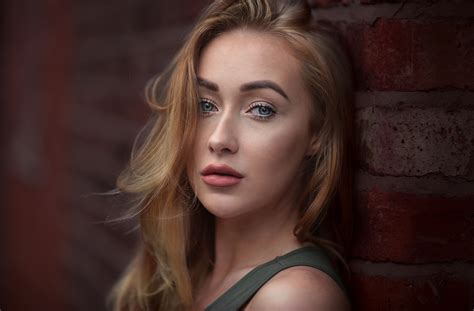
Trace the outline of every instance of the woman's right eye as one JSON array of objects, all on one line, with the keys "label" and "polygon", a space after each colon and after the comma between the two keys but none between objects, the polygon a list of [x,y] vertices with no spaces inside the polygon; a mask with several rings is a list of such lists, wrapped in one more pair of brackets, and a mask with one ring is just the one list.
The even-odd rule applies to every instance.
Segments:
[{"label": "woman's right eye", "polygon": [[217,108],[214,102],[209,99],[203,98],[200,101],[200,109],[201,113],[206,114],[208,114],[212,112],[217,110]]}]

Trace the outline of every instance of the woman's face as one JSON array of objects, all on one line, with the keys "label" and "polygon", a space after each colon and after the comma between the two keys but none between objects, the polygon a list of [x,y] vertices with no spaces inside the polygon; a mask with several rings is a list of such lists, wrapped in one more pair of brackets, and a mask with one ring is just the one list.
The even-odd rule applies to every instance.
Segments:
[{"label": "woman's face", "polygon": [[202,51],[197,72],[199,85],[199,93],[201,100],[199,106],[200,115],[193,147],[192,161],[187,167],[187,173],[193,189],[201,203],[216,217],[229,218],[266,209],[270,211],[297,194],[300,187],[302,162],[312,151],[314,143],[310,130],[310,110],[311,100],[302,80],[299,61],[292,56],[290,49],[286,42],[276,36],[248,30],[235,30],[221,35],[210,42]]}]

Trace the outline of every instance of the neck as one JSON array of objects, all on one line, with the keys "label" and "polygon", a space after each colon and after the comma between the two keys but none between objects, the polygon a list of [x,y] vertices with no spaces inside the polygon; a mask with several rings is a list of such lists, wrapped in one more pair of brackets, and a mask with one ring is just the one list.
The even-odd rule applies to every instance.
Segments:
[{"label": "neck", "polygon": [[215,262],[212,277],[215,281],[223,279],[232,273],[251,269],[258,265],[273,259],[297,248],[303,246],[293,234],[293,230],[297,222],[297,214],[298,206],[294,205],[295,200],[291,199],[281,200],[278,205],[266,208],[261,208],[250,214],[243,215],[230,219],[215,218]]}]

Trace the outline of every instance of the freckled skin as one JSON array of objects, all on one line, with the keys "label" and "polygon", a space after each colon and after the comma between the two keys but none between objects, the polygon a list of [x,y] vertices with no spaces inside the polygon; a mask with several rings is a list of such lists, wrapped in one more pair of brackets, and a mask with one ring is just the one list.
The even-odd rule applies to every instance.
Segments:
[{"label": "freckled skin", "polygon": [[[291,49],[284,40],[275,36],[248,30],[236,30],[221,35],[210,42],[201,53],[197,72],[197,76],[218,85],[218,92],[212,91],[205,87],[199,87],[199,97],[212,100],[211,111],[200,117],[193,147],[193,159],[188,165],[187,172],[193,188],[204,207],[219,218],[232,218],[257,212],[271,218],[272,208],[288,208],[288,197],[295,199],[300,188],[299,177],[301,166],[305,156],[311,152],[314,144],[309,125],[310,121],[309,106],[312,100],[304,87],[300,71],[301,66],[299,62],[291,53]],[[238,185],[227,187],[210,186],[203,182],[199,172],[212,162],[226,164],[245,176]],[[288,99],[273,90],[268,88],[242,92],[240,88],[242,84],[258,80],[269,80],[277,84],[287,94]],[[267,109],[250,108],[251,103],[263,103],[271,105],[276,112],[266,120],[255,119],[262,113],[267,114]]]}]

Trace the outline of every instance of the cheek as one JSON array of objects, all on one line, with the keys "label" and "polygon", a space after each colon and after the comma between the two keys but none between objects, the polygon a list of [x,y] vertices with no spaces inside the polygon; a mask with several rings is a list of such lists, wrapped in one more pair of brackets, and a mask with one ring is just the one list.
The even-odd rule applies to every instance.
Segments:
[{"label": "cheek", "polygon": [[301,127],[293,125],[294,126],[283,126],[263,132],[258,135],[247,135],[248,139],[246,139],[248,143],[247,148],[248,154],[251,154],[250,158],[253,169],[258,171],[265,170],[271,176],[285,176],[295,174],[304,158],[307,147],[308,137],[308,132],[305,132]]},{"label": "cheek", "polygon": [[191,151],[191,153],[186,164],[186,171],[189,182],[192,188],[195,190],[197,176],[198,172],[199,156],[202,152],[202,147],[200,150],[200,144],[199,137],[196,135],[192,144]]},{"label": "cheek", "polygon": [[189,182],[195,193],[199,191],[200,174],[198,170],[202,169],[208,159],[206,159],[208,151],[208,140],[206,130],[203,126],[198,127],[196,130],[191,149],[191,154],[187,163],[186,168],[188,178]]}]

